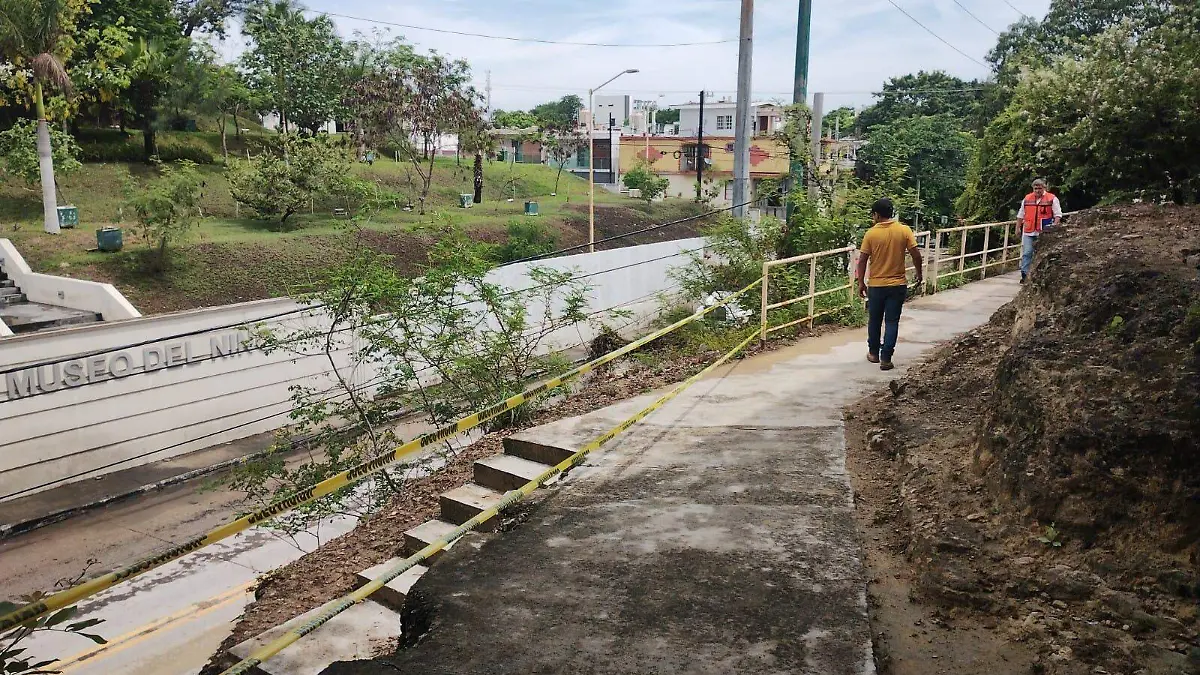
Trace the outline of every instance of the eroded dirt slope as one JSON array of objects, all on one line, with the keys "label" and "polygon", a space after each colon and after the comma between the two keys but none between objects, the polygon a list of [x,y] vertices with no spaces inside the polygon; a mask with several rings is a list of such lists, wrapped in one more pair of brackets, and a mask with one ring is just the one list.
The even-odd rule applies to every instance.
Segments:
[{"label": "eroded dirt slope", "polygon": [[1043,239],[1029,285],[985,326],[940,349],[928,362],[850,411],[851,457],[869,569],[878,658],[884,673],[1200,673],[1197,611],[1200,589],[1200,208],[1138,206],[1090,210]]}]

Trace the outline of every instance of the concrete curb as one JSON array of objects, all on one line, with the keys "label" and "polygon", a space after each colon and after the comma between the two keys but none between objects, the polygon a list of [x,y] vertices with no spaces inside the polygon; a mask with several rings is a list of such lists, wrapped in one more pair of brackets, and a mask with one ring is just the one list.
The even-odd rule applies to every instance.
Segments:
[{"label": "concrete curb", "polygon": [[0,541],[62,521],[83,513],[184,482],[234,466],[240,465],[267,455],[269,450],[259,452],[228,460],[180,474],[124,492],[81,505],[58,510],[45,515],[10,524],[0,524]]}]

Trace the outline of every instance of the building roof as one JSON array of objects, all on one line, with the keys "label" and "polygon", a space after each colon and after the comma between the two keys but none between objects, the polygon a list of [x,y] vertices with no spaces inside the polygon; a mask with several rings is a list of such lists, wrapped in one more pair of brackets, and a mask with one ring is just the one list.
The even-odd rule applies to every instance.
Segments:
[{"label": "building roof", "polygon": [[[721,106],[736,106],[736,100],[721,100],[715,101],[705,100],[705,108]],[[699,108],[699,101],[690,101],[686,103],[672,105],[665,107],[669,109]],[[779,107],[778,103],[767,101],[753,101],[749,104],[754,108],[771,107]]]}]

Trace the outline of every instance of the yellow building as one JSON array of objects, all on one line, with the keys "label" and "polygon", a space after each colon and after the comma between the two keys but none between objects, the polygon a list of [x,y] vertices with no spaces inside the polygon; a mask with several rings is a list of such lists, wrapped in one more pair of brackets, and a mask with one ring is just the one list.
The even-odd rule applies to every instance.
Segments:
[{"label": "yellow building", "polygon": [[[668,179],[667,197],[690,197],[695,195],[695,184],[697,177],[697,139],[693,137],[667,136],[622,136],[620,140],[619,163],[620,173],[626,173],[649,158],[650,168],[658,175]],[[703,172],[705,183],[711,182],[721,190],[715,203],[731,203],[734,160],[734,137],[705,136],[703,156],[707,159]],[[756,188],[761,179],[784,177],[789,171],[788,147],[769,136],[763,135],[752,138],[750,150],[750,171],[752,183]]]}]

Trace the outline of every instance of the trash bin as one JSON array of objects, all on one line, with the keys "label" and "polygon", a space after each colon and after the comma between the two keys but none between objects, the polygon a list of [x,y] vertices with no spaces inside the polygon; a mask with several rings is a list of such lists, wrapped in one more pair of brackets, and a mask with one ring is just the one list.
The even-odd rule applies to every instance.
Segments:
[{"label": "trash bin", "polygon": [[123,236],[121,228],[109,227],[105,227],[96,231],[97,241],[97,248],[103,252],[113,252],[120,251],[123,247]]},{"label": "trash bin", "polygon": [[57,207],[58,219],[60,228],[73,228],[77,226],[79,221],[77,207],[70,205]]},{"label": "trash bin", "polygon": [[473,203],[473,194],[466,194],[460,193],[459,195],[461,208],[470,208]]},{"label": "trash bin", "polygon": [[525,201],[524,211],[525,215],[535,216],[539,215],[538,206],[538,202],[534,201]]}]

